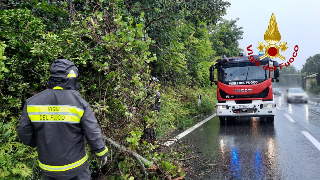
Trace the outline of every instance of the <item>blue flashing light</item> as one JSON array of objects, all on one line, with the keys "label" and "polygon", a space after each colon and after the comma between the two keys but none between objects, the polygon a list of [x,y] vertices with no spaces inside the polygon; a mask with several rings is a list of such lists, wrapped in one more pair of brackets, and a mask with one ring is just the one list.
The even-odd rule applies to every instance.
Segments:
[{"label": "blue flashing light", "polygon": [[230,170],[232,175],[237,179],[239,179],[240,174],[241,170],[240,166],[239,153],[237,148],[235,146],[232,150],[231,154],[232,156]]},{"label": "blue flashing light", "polygon": [[263,160],[261,154],[259,150],[256,150],[255,155],[255,166],[254,164],[255,170],[255,174],[256,178],[254,179],[264,179],[263,164]]},{"label": "blue flashing light", "polygon": [[259,51],[259,55],[263,55],[264,53],[261,51]]}]

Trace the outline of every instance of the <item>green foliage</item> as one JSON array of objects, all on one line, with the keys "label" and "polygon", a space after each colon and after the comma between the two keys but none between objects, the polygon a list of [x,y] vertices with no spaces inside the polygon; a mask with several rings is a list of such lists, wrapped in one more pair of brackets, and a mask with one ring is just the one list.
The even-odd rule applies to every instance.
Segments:
[{"label": "green foliage", "polygon": [[309,92],[313,94],[315,94],[319,95],[320,93],[320,87],[317,83],[316,81],[311,81],[310,84]]},{"label": "green foliage", "polygon": [[[165,131],[169,132],[178,128],[184,129],[191,126],[200,119],[209,114],[213,112],[216,101],[216,88],[207,86],[203,88],[198,88],[196,87],[192,88],[185,86],[181,86],[177,88],[173,88],[169,87],[165,89],[162,93],[161,101],[162,101],[160,114],[158,122],[157,130],[157,134],[161,136],[163,135]],[[201,94],[201,106],[198,107],[198,95]]]},{"label": "green foliage", "polygon": [[[50,66],[55,59],[64,58],[73,61],[80,71],[80,93],[92,107],[104,134],[159,165],[162,170],[171,177],[183,177],[182,163],[178,160],[183,156],[171,150],[160,152],[159,145],[148,143],[140,139],[144,127],[157,122],[156,131],[161,136],[167,130],[190,127],[199,119],[212,112],[215,102],[215,88],[209,87],[208,70],[214,60],[214,56],[224,51],[236,52],[237,41],[242,31],[234,25],[234,21],[226,22],[222,25],[215,26],[230,3],[222,1],[175,1],[115,0],[108,1],[98,0],[64,2],[60,1],[12,0],[4,0],[5,6],[0,5],[0,84],[0,177],[6,179],[41,179],[41,173],[38,166],[36,150],[21,144],[15,130],[19,119],[22,107],[26,99],[46,89]],[[116,150],[110,157],[108,179],[122,179],[145,178],[140,165],[134,157]],[[161,111],[159,117],[149,107],[151,102],[146,93],[154,94],[156,90],[148,86],[151,75],[156,76],[162,80],[161,93]],[[95,155],[88,153],[91,172],[98,172],[99,168]],[[152,171],[146,179],[164,179],[163,175]],[[199,93],[203,96],[200,108],[197,104]],[[223,50],[218,48],[224,44]],[[226,35],[231,38],[225,40]]]},{"label": "green foliage", "polygon": [[204,65],[208,64],[208,62],[212,61],[212,57],[215,53],[216,52],[212,50],[212,44],[209,39],[209,31],[206,27],[204,22],[199,24],[203,26],[201,28],[193,27],[189,25],[189,27],[187,28],[188,27],[183,27],[183,29],[188,29],[189,28],[189,32],[182,32],[182,35],[186,35],[191,34],[189,37],[183,38],[186,49],[184,53],[186,57],[187,61],[187,69],[189,73],[189,77],[190,75],[192,77],[192,81],[196,81],[198,86],[199,85],[204,85],[206,81],[201,77],[201,73],[205,71],[207,75],[207,70],[204,70],[203,67]]},{"label": "green foliage", "polygon": [[209,38],[208,31],[209,33],[208,27],[213,26],[221,19],[230,3],[225,1],[215,1],[199,0],[185,1],[165,0],[155,1],[137,0],[139,1],[126,0],[126,12],[132,14],[138,14],[142,11],[145,11],[145,16],[148,23],[146,26],[147,34],[156,42],[150,48],[151,52],[157,55],[158,60],[150,64],[152,70],[152,74],[166,81],[172,82],[175,84],[194,83],[197,74],[196,72],[199,68],[199,63],[203,61],[208,61],[208,58],[214,55]]},{"label": "green foliage", "polygon": [[[304,63],[302,70],[301,68],[302,79],[304,80],[303,82],[304,88],[306,85],[306,80],[305,80],[307,76],[318,73],[319,74],[320,64],[320,54],[315,54],[317,55],[311,56],[307,59],[305,65]],[[317,94],[320,92],[318,89],[319,89],[319,83],[311,83],[310,86],[311,84],[310,92]],[[317,75],[317,78],[318,80],[318,76],[320,75]]]},{"label": "green foliage", "polygon": [[6,45],[5,43],[0,41],[0,81],[3,77],[3,76],[1,72],[7,73],[8,72],[9,72],[7,68],[5,68],[5,65],[4,60],[6,60],[6,56],[2,56],[4,55],[4,50],[5,52]]},{"label": "green foliage", "polygon": [[317,85],[320,85],[320,69],[318,69],[318,74],[317,72],[316,79]]},{"label": "green foliage", "polygon": [[318,73],[318,69],[320,69],[320,54],[315,54],[317,55],[311,56],[307,59],[305,64],[304,64],[302,69],[301,72],[301,73],[305,73],[306,75],[310,75],[316,73]]},{"label": "green foliage", "polygon": [[[22,144],[17,142],[17,133],[15,129],[16,125],[16,120],[12,120],[7,123],[0,122],[0,178],[3,179],[13,179],[13,178],[17,179],[37,177],[39,175],[39,171],[37,167],[37,153],[31,147],[26,147]],[[1,115],[2,117],[6,115],[4,111]]]},{"label": "green foliage", "polygon": [[[150,71],[147,63],[156,60],[156,56],[148,50],[153,41],[145,36],[143,14],[138,19],[134,17],[124,16],[119,12],[112,17],[108,17],[108,12],[104,12],[99,9],[93,12],[78,12],[78,16],[74,18],[71,27],[57,32],[45,32],[45,26],[41,19],[34,17],[29,9],[13,9],[1,11],[1,23],[7,26],[1,26],[1,38],[9,43],[5,53],[8,58],[6,66],[11,73],[4,74],[5,81],[0,81],[1,93],[1,102],[6,112],[7,120],[0,122],[7,123],[11,119],[18,119],[21,108],[25,100],[46,87],[50,66],[53,61],[58,58],[67,58],[76,64],[81,74],[80,79],[82,85],[81,94],[91,104],[95,105],[96,116],[100,121],[101,127],[113,127],[112,131],[103,128],[104,134],[119,142],[123,142],[125,146],[131,146],[134,151],[139,151],[139,141],[143,128],[136,129],[135,127],[143,127],[145,121],[152,122],[155,116],[147,110],[149,101],[140,99],[145,99],[148,91],[155,92],[145,87],[149,83]],[[10,167],[15,170],[11,172],[4,169],[3,174],[12,177],[12,173],[20,173],[14,168],[23,167],[20,176],[30,175],[30,169],[22,164],[17,163],[17,167],[5,163],[2,167]],[[129,166],[128,174],[135,172],[135,176],[141,176],[134,162],[134,167]],[[138,116],[133,116],[133,107],[139,107],[145,110]],[[127,155],[124,160],[131,161],[136,161]],[[12,158],[12,153],[6,157],[6,163]],[[18,137],[14,135],[14,141],[18,141]],[[22,154],[23,158],[28,158],[27,154]],[[21,148],[26,149],[22,144],[18,143]],[[105,22],[109,22],[108,26],[105,26]],[[101,3],[96,5],[102,8]]]},{"label": "green foliage", "polygon": [[237,27],[236,23],[238,19],[234,20],[221,20],[217,26],[211,26],[211,31],[215,32],[210,35],[210,40],[212,43],[213,50],[216,51],[217,56],[221,57],[222,55],[226,55],[226,57],[229,57],[238,56],[238,53],[243,50],[238,48],[239,43],[238,42],[239,39],[242,39],[243,31],[242,32],[242,27]]},{"label": "green foliage", "polygon": [[199,70],[197,72],[197,84],[201,87],[206,87],[210,85],[211,83],[209,77],[209,68],[214,64],[211,62],[201,62],[199,66]]},{"label": "green foliage", "polygon": [[66,11],[65,7],[67,7],[68,3],[63,1],[49,1],[27,0],[2,0],[0,3],[0,10],[2,9],[6,10],[15,9],[27,9],[31,11],[33,15],[34,16],[38,18],[45,24],[47,32],[48,31],[59,31],[64,29],[70,27],[69,15],[68,11]]},{"label": "green foliage", "polygon": [[138,143],[140,139],[140,137],[141,137],[143,133],[142,133],[140,128],[140,131],[138,127],[137,129],[136,127],[137,131],[132,131],[130,132],[131,136],[126,138],[127,142],[133,144],[131,145],[136,146],[140,144]]}]

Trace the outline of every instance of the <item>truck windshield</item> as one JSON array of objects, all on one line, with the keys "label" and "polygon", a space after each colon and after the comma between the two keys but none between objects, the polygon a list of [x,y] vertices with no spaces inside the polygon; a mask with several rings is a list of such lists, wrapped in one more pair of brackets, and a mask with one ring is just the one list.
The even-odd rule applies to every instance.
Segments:
[{"label": "truck windshield", "polygon": [[[269,78],[269,71],[263,69],[262,64],[259,67],[250,62],[249,63],[245,62],[246,63],[234,63],[222,66],[219,70],[218,73],[218,77],[219,81],[229,85],[246,84],[256,84],[265,80]],[[248,83],[248,81],[253,82],[254,80],[254,83]],[[267,60],[264,64],[268,63]],[[238,83],[241,82],[243,83]]]}]

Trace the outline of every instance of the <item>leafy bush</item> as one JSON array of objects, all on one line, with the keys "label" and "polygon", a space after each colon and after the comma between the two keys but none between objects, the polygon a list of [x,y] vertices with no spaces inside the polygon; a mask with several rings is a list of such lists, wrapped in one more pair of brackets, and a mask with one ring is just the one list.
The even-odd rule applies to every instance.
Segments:
[{"label": "leafy bush", "polygon": [[[7,124],[14,131],[21,112],[21,108],[26,99],[46,88],[51,63],[58,58],[65,58],[74,62],[80,70],[81,94],[92,106],[105,135],[138,152],[145,156],[149,155],[144,151],[140,151],[139,141],[145,124],[153,123],[155,116],[154,112],[147,110],[150,102],[146,97],[147,91],[154,92],[148,88],[150,70],[147,63],[154,61],[157,58],[148,51],[149,47],[152,42],[150,38],[145,37],[144,26],[144,17],[143,12],[139,18],[124,16],[120,12],[112,17],[107,16],[107,12],[97,10],[88,14],[79,12],[78,16],[74,18],[71,28],[64,29],[58,32],[45,32],[45,26],[40,19],[33,16],[30,10],[26,9],[1,10],[0,23],[6,25],[0,27],[1,35],[0,40],[4,40],[8,45],[5,52],[7,59],[5,65],[9,72],[4,74],[4,81],[0,81],[2,113],[1,124]],[[5,141],[1,146],[4,160],[1,165],[1,176],[12,178],[17,176],[21,178],[30,176],[33,169],[35,178],[39,178],[35,151],[22,145],[16,135],[10,135],[9,142]],[[113,176],[125,178],[127,174],[134,174],[134,178],[143,176],[138,164],[131,165],[125,162],[126,172],[122,166],[120,173]],[[143,109],[139,116],[134,116],[133,110],[135,106]],[[123,160],[127,162],[137,161],[126,153]],[[4,130],[3,137],[6,141],[8,137],[7,125]],[[119,164],[116,157],[114,161],[109,163]],[[23,158],[27,163],[19,163]],[[166,159],[158,159],[160,164]],[[105,21],[109,22],[108,27],[104,25]],[[92,170],[99,168],[90,162],[94,166]],[[152,146],[149,142],[146,146]],[[98,3],[98,4],[102,9],[102,5]]]},{"label": "leafy bush", "polygon": [[0,122],[0,179],[17,179],[26,178],[35,179],[40,177],[40,172],[38,167],[37,156],[37,152],[32,149],[31,147],[27,147],[17,141],[18,138],[16,130],[17,120],[13,119],[7,123]]},{"label": "leafy bush", "polygon": [[[204,117],[209,114],[213,113],[216,101],[216,91],[215,87],[207,86],[203,88],[196,88],[198,87],[191,88],[183,85],[177,88],[167,87],[162,91],[161,100],[161,109],[158,121],[157,131],[158,135],[163,136],[165,131],[169,133],[176,129],[180,128],[184,129],[190,127],[200,119]],[[202,105],[198,106],[198,95],[201,94],[201,104]]]},{"label": "leafy bush", "polygon": [[319,95],[320,93],[320,87],[317,83],[316,81],[311,81],[309,91],[310,93]]},{"label": "leafy bush", "polygon": [[[192,2],[185,2],[183,8],[180,2],[173,0],[168,1],[162,9],[162,2],[155,1],[148,3],[144,1],[110,0],[112,1],[98,0],[61,2],[53,1],[3,0],[9,6],[0,6],[0,84],[0,177],[6,179],[41,179],[41,173],[38,166],[36,150],[21,144],[15,131],[20,115],[22,106],[27,99],[45,89],[50,75],[49,70],[53,61],[59,58],[65,58],[75,63],[80,72],[80,80],[81,87],[79,91],[84,99],[91,105],[105,135],[152,161],[163,170],[160,174],[155,171],[150,172],[148,178],[144,175],[139,162],[129,154],[122,153],[110,146],[110,159],[107,170],[109,179],[130,179],[134,178],[161,179],[165,176],[174,177],[184,176],[182,164],[179,160],[182,155],[170,150],[164,152],[160,150],[158,142],[150,143],[139,139],[145,126],[158,122],[157,132],[161,135],[168,129],[186,128],[193,125],[197,120],[212,112],[215,101],[215,89],[209,86],[208,70],[215,54],[210,37],[211,25],[217,21],[224,12],[229,3],[222,1],[218,3],[212,1],[201,0],[201,6],[193,6]],[[152,102],[147,98],[147,92],[154,94],[155,89],[151,89],[148,85],[151,74],[161,78],[162,107],[159,117],[148,108]],[[99,168],[94,156],[90,152],[89,164],[92,172],[100,172]],[[203,13],[203,8],[214,9],[215,13]],[[202,94],[202,105],[198,107],[198,94]],[[162,12],[166,15],[161,17]]]}]

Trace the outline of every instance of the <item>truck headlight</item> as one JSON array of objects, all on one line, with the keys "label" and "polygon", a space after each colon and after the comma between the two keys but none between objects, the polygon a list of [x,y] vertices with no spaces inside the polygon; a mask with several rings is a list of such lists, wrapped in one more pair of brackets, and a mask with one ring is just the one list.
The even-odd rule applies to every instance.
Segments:
[{"label": "truck headlight", "polygon": [[263,108],[275,108],[276,106],[276,104],[263,104]]},{"label": "truck headlight", "polygon": [[216,105],[216,109],[226,109],[227,107],[227,105]]}]

